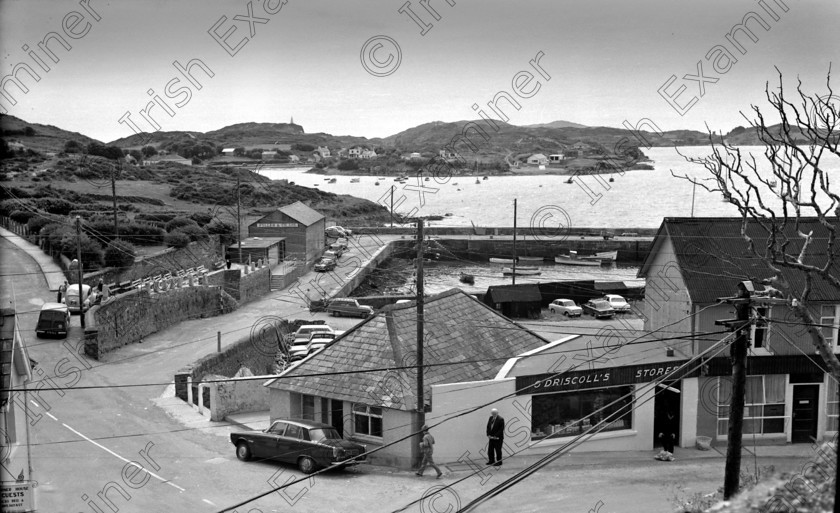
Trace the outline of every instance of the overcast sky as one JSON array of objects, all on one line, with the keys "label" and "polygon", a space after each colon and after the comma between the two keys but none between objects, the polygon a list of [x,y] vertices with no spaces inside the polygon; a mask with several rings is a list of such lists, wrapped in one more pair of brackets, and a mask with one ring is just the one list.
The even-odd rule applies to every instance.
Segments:
[{"label": "overcast sky", "polygon": [[[426,122],[478,119],[471,106],[478,103],[490,117],[499,118],[486,105],[503,90],[519,101],[519,111],[503,100],[498,103],[511,124],[522,125],[566,120],[593,126],[619,126],[648,117],[664,130],[683,128],[725,130],[745,124],[738,113],[763,100],[765,82],[777,83],[775,65],[792,81],[798,74],[806,89],[824,92],[826,73],[833,58],[835,75],[840,73],[840,3],[836,0],[687,1],[677,0],[523,0],[430,0],[439,21],[415,0],[409,7],[427,28],[425,35],[408,14],[398,12],[406,0],[290,0],[280,7],[280,0],[226,0],[128,1],[0,0],[3,77],[14,71],[25,92],[4,77],[2,110],[31,122],[55,125],[108,142],[133,133],[128,124],[117,121],[128,111],[137,128],[152,130],[140,113],[151,99],[146,92],[152,89],[162,103],[147,113],[164,130],[209,131],[240,122],[288,122],[291,117],[308,132],[384,137]],[[173,61],[184,65],[197,58],[213,73],[212,79],[195,65],[191,68],[194,84],[174,68]],[[752,11],[762,19],[747,22],[758,42],[738,30],[732,43],[726,35]],[[387,36],[399,46],[399,57],[385,39],[373,39],[363,65],[363,45],[375,36]],[[519,75],[520,96],[514,95],[512,79],[524,70],[534,76]],[[541,51],[540,70],[528,64]],[[683,77],[697,74],[699,61],[704,79]],[[27,74],[26,65],[39,75],[37,81]],[[673,74],[677,79],[659,93]],[[37,47],[47,37],[46,52]],[[256,22],[248,22],[248,5]],[[718,44],[718,53],[705,57]],[[47,36],[54,31],[64,40]]]}]

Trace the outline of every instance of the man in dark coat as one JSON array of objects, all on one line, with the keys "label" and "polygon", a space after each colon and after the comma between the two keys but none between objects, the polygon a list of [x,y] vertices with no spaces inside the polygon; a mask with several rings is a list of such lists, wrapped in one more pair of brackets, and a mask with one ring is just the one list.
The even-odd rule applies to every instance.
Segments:
[{"label": "man in dark coat", "polygon": [[504,418],[499,415],[497,409],[493,408],[491,411],[491,415],[487,423],[486,433],[489,440],[488,453],[488,465],[502,466],[502,451],[504,435]]}]

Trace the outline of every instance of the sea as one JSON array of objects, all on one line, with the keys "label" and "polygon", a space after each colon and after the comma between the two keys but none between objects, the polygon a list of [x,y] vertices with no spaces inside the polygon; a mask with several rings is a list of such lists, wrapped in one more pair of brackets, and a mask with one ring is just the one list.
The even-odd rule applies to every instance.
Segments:
[{"label": "sea", "polygon": [[[724,200],[721,192],[710,192],[686,179],[691,178],[712,188],[711,174],[703,165],[688,162],[686,158],[705,158],[711,153],[709,147],[645,148],[654,170],[637,170],[609,175],[573,177],[573,183],[566,183],[569,177],[557,175],[491,176],[486,179],[461,176],[420,182],[415,176],[404,183],[394,182],[394,177],[350,176],[329,176],[307,173],[310,168],[261,168],[259,173],[272,179],[286,179],[302,186],[316,187],[324,191],[361,197],[390,207],[392,188],[394,211],[411,216],[443,216],[442,220],[428,222],[429,226],[513,226],[515,199],[517,226],[525,229],[529,226],[617,228],[657,228],[665,217],[726,217],[739,215],[737,209]],[[502,278],[500,264],[479,265],[473,262],[448,262],[431,265],[425,274],[426,286],[431,293],[458,286],[466,290],[485,291],[489,284],[511,283],[511,277]],[[634,282],[638,268],[629,265],[598,268],[547,264],[540,267],[541,274],[537,276],[517,276],[516,283],[581,279]],[[764,147],[738,147],[745,161],[754,155],[760,174],[771,178],[770,168],[763,157]],[[840,159],[829,155],[821,164],[833,177],[840,176]],[[781,202],[769,187],[760,186],[766,202],[770,207]],[[459,272],[473,274],[477,280],[473,287],[458,282]],[[328,183],[334,177],[337,183]]]}]

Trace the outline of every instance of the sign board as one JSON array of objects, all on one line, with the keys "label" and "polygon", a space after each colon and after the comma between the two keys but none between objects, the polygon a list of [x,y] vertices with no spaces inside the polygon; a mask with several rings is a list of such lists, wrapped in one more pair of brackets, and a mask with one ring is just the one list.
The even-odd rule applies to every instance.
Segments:
[{"label": "sign board", "polygon": [[547,392],[562,392],[585,389],[601,388],[621,385],[638,384],[649,382],[667,377],[668,382],[699,375],[699,369],[685,368],[680,368],[687,361],[675,361],[624,367],[601,369],[589,371],[572,371],[553,374],[547,374],[516,377],[516,385],[517,395],[524,395]]},{"label": "sign board", "polygon": [[0,486],[0,511],[7,513],[29,513],[35,511],[34,489],[31,482],[25,481],[23,482],[3,482]]}]

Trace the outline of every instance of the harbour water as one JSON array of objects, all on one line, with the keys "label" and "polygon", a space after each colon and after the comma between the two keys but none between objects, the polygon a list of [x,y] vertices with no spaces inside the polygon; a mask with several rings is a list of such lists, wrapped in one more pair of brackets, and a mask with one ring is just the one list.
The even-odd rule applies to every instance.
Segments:
[{"label": "harbour water", "polygon": [[[609,182],[609,175],[575,177],[572,184],[565,183],[569,177],[560,175],[492,176],[477,182],[475,177],[459,176],[437,182],[433,180],[419,182],[415,176],[403,184],[394,181],[394,177],[387,177],[383,180],[370,176],[336,176],[336,183],[328,183],[323,175],[305,173],[310,168],[261,168],[260,173],[273,179],[287,179],[299,185],[318,188],[332,193],[353,195],[389,206],[391,186],[395,186],[394,193],[395,212],[407,214],[416,209],[415,215],[448,215],[441,221],[432,221],[433,226],[513,226],[513,199],[518,199],[517,226],[558,226],[615,228],[620,227],[657,228],[664,217],[692,215],[692,184],[671,174],[709,179],[709,173],[701,166],[689,163],[672,148],[651,148],[643,151],[652,160],[653,170],[630,171],[613,175],[615,182]],[[739,214],[733,205],[723,202],[720,193],[710,193],[696,186],[693,210],[696,217],[733,216]],[[680,152],[691,157],[702,157],[709,153],[708,147],[681,147]],[[840,160],[832,159],[824,162],[824,166],[831,171],[840,172]],[[753,152],[761,163],[763,147],[741,147],[742,152]],[[350,183],[352,178],[359,178],[358,182]]]}]

